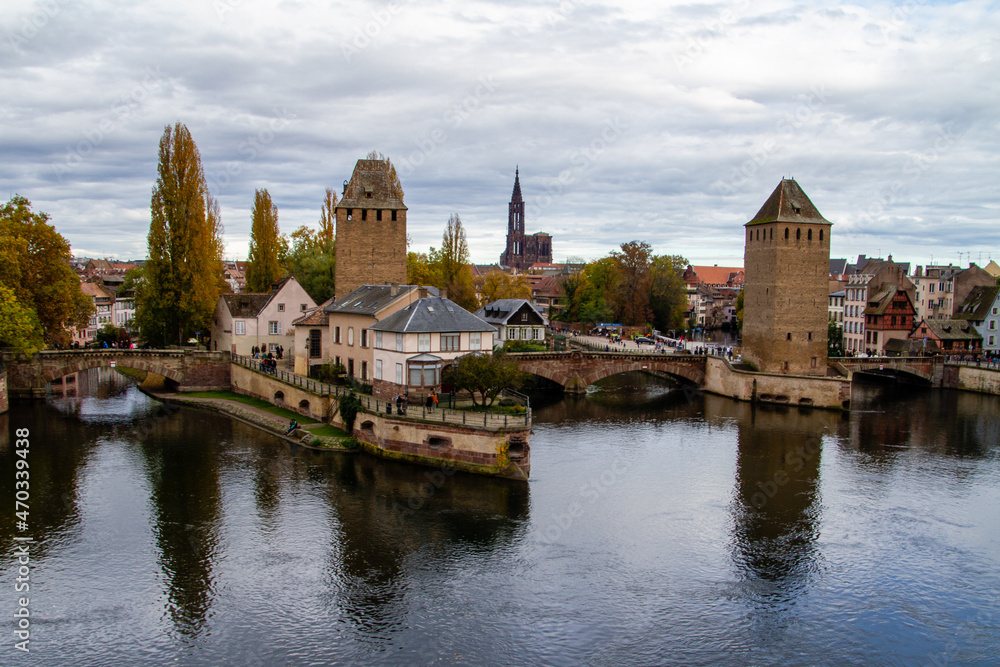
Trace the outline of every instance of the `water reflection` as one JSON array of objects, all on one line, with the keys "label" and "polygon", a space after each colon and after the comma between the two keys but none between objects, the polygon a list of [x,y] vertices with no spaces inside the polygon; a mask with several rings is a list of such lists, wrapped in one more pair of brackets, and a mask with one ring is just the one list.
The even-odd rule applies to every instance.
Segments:
[{"label": "water reflection", "polygon": [[748,597],[771,603],[792,601],[819,569],[819,554],[816,544],[820,529],[821,513],[819,488],[820,466],[824,435],[836,432],[841,422],[841,416],[835,412],[781,407],[753,407],[746,404],[729,402],[728,409],[740,413],[738,421],[735,495],[731,507],[733,520],[731,556],[748,587]]}]

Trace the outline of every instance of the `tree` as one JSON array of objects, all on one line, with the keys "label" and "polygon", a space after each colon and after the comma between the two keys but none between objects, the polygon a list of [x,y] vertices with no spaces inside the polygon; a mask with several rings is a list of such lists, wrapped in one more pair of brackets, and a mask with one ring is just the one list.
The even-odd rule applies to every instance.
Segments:
[{"label": "tree", "polygon": [[333,240],[325,242],[323,229],[317,232],[303,226],[291,234],[292,246],[285,263],[289,273],[293,274],[305,290],[316,303],[322,303],[335,295],[335,244]]},{"label": "tree", "polygon": [[42,326],[34,310],[21,304],[12,288],[0,285],[0,347],[31,357],[45,346]]},{"label": "tree", "polygon": [[513,276],[503,271],[492,271],[482,276],[477,276],[474,280],[475,289],[481,295],[480,307],[500,299],[525,299],[530,300],[532,296],[532,289],[523,275]]},{"label": "tree", "polygon": [[662,332],[682,327],[688,304],[685,284],[683,280],[684,269],[687,265],[687,260],[678,255],[653,256],[650,266],[650,281],[649,304],[655,326]]},{"label": "tree", "polygon": [[188,129],[180,122],[165,128],[159,144],[158,176],[151,197],[151,222],[148,237],[148,257],[136,290],[137,323],[144,338],[155,346],[171,340],[181,344],[197,331],[207,331],[219,296],[225,289],[222,260],[223,245],[221,220],[218,203],[209,194],[198,150]]},{"label": "tree", "polygon": [[828,326],[828,356],[835,357],[843,356],[843,329],[833,321],[829,321]]},{"label": "tree", "polygon": [[429,253],[419,253],[411,251],[407,253],[407,280],[409,284],[435,286],[444,285],[439,266],[432,258],[436,256],[435,248],[431,248]]},{"label": "tree", "polygon": [[649,306],[649,297],[651,284],[650,263],[652,256],[652,250],[649,243],[637,241],[620,244],[621,251],[611,252],[618,270],[615,287],[612,291],[610,300],[617,320],[626,325],[641,325],[651,320],[652,312]]},{"label": "tree", "polygon": [[267,189],[256,189],[252,215],[252,223],[248,262],[246,273],[247,291],[253,293],[268,292],[273,284],[282,276],[282,261],[287,254],[287,242],[281,238],[278,225],[278,209],[273,203]]},{"label": "tree", "polygon": [[[468,354],[458,359],[457,363],[447,370],[444,377],[445,382],[453,385],[457,391],[469,391],[474,405],[491,406],[502,390],[519,386],[525,376],[514,361],[505,359],[502,355],[476,354]],[[477,404],[476,397],[477,392],[481,398],[481,402]]]},{"label": "tree", "polygon": [[[7,297],[5,304],[16,315],[21,309],[32,312],[41,329],[41,333],[45,344],[56,346],[67,346],[71,340],[66,326],[85,327],[93,310],[93,302],[81,292],[78,278],[69,264],[71,257],[70,244],[48,222],[48,214],[31,212],[31,203],[25,198],[15,194],[0,210],[0,285],[12,291],[15,299]],[[23,322],[14,329],[22,332],[27,323]],[[27,346],[32,347],[35,341],[33,334],[24,333],[33,340]]]},{"label": "tree", "polygon": [[332,188],[326,188],[325,192],[325,196],[321,210],[320,227],[318,238],[319,242],[332,249],[335,238],[335,210],[337,199],[335,192]]}]

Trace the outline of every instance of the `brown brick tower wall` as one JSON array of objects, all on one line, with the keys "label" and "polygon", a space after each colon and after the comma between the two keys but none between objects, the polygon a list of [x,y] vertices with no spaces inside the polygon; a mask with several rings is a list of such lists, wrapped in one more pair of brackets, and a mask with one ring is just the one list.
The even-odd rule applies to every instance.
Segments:
[{"label": "brown brick tower wall", "polygon": [[[825,375],[827,366],[830,223],[824,220],[795,182],[786,180],[782,183],[755,218],[746,225],[743,348],[744,359],[755,364],[761,372],[807,375]],[[777,197],[776,207],[771,201]]]},{"label": "brown brick tower wall", "polygon": [[402,199],[402,193],[389,171],[388,161],[363,159],[358,161],[351,179],[345,186],[343,195],[336,207],[336,248],[335,287],[337,295],[345,295],[364,284],[407,283],[406,256],[406,209]]}]

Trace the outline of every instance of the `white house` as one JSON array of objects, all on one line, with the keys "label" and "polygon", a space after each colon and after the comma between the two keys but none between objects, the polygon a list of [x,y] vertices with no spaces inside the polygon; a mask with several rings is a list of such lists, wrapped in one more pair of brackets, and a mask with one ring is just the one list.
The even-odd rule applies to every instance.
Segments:
[{"label": "white house", "polygon": [[975,328],[982,338],[982,352],[994,355],[1000,354],[1000,286],[979,286],[972,289],[968,296],[956,312],[955,319],[961,319],[968,320]]},{"label": "white house", "polygon": [[412,390],[419,391],[440,386],[443,371],[455,359],[471,352],[492,351],[495,331],[493,326],[446,298],[432,296],[419,299],[372,325],[369,330],[373,336],[373,390],[376,396],[387,398]]},{"label": "white house", "polygon": [[211,333],[213,350],[229,350],[235,355],[249,355],[255,346],[267,351],[276,351],[280,346],[285,351],[284,358],[291,360],[294,347],[294,320],[316,305],[294,277],[286,276],[274,284],[269,293],[222,294],[219,299],[213,317]]},{"label": "white house", "polygon": [[493,326],[498,334],[496,341],[498,346],[509,340],[514,340],[534,343],[545,344],[546,322],[544,318],[529,301],[522,299],[500,299],[490,303],[476,311],[475,315]]}]

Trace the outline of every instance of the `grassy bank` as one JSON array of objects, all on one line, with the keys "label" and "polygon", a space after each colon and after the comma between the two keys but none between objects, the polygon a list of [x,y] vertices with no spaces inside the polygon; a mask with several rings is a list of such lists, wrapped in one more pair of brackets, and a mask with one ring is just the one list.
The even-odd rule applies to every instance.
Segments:
[{"label": "grassy bank", "polygon": [[[278,407],[264,400],[230,391],[205,391],[201,392],[186,392],[178,395],[184,397],[228,400],[238,402],[252,407],[257,408],[284,418],[297,421],[301,424],[316,424],[321,422],[288,409]],[[334,437],[346,437],[346,433],[340,432],[344,435]]]}]

